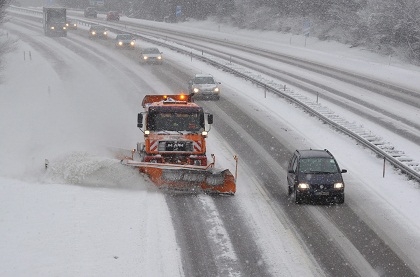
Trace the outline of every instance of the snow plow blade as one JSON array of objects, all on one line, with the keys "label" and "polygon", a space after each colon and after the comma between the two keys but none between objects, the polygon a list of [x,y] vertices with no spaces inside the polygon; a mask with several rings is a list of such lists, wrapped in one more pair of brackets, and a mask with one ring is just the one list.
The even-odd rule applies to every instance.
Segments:
[{"label": "snow plow blade", "polygon": [[211,167],[185,165],[169,164],[155,163],[139,162],[132,160],[126,159],[122,161],[122,163],[129,166],[137,167],[140,172],[147,174],[154,184],[158,187],[179,190],[193,190],[198,188],[207,193],[234,195],[236,191],[236,187],[235,178],[229,170],[218,170]]}]

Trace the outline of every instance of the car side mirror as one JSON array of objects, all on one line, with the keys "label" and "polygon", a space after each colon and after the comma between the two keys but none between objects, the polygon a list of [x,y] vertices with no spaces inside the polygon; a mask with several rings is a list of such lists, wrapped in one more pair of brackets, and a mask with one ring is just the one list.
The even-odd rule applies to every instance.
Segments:
[{"label": "car side mirror", "polygon": [[213,114],[208,114],[208,124],[213,124]]},{"label": "car side mirror", "polygon": [[341,172],[342,173],[347,173],[347,170],[346,169],[342,169]]}]

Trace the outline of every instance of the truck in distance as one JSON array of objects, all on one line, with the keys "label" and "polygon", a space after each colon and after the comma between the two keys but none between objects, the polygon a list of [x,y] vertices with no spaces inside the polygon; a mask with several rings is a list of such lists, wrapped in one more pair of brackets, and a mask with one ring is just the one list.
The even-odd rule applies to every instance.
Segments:
[{"label": "truck in distance", "polygon": [[44,34],[47,36],[60,36],[65,37],[67,36],[66,17],[66,8],[56,7],[43,7],[43,22]]}]

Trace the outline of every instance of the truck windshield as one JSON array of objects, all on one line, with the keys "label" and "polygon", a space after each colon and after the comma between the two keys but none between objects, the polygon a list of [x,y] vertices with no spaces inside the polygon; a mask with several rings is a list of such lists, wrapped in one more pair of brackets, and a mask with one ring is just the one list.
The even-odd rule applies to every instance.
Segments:
[{"label": "truck windshield", "polygon": [[60,11],[50,11],[49,14],[49,21],[52,23],[64,23],[66,19],[66,14]]},{"label": "truck windshield", "polygon": [[204,117],[197,113],[172,113],[149,113],[147,120],[147,129],[151,131],[180,131],[199,132],[200,130],[204,130]]}]

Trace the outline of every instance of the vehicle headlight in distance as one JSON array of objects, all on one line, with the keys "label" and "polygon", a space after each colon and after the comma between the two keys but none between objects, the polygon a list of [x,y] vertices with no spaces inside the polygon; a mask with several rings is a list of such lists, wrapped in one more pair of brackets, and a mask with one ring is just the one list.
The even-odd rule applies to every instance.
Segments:
[{"label": "vehicle headlight in distance", "polygon": [[298,189],[303,190],[309,189],[309,184],[305,183],[299,183],[298,185]]},{"label": "vehicle headlight in distance", "polygon": [[163,58],[160,56],[158,56],[157,59],[159,59],[159,60]]},{"label": "vehicle headlight in distance", "polygon": [[199,89],[197,88],[195,88],[194,87],[193,92],[198,93],[199,91]]},{"label": "vehicle headlight in distance", "polygon": [[146,60],[149,58],[146,56],[144,56],[143,59]]},{"label": "vehicle headlight in distance", "polygon": [[56,28],[53,26],[51,26],[51,30],[54,30]]},{"label": "vehicle headlight in distance", "polygon": [[134,46],[135,42],[133,41],[131,41],[130,44],[132,46]]},{"label": "vehicle headlight in distance", "polygon": [[67,24],[66,22],[66,26],[69,26],[68,22]]},{"label": "vehicle headlight in distance", "polygon": [[219,92],[219,88],[217,86],[214,90],[214,92]]},{"label": "vehicle headlight in distance", "polygon": [[119,40],[118,45],[122,46],[120,45],[123,45],[123,43],[124,42],[120,41]]},{"label": "vehicle headlight in distance", "polygon": [[335,189],[340,189],[344,188],[344,184],[340,182],[339,183],[335,183],[334,186]]},{"label": "vehicle headlight in distance", "polygon": [[63,26],[63,30],[66,30],[68,28],[65,26]]},{"label": "vehicle headlight in distance", "polygon": [[75,27],[78,25],[75,23],[72,25]]},{"label": "vehicle headlight in distance", "polygon": [[91,34],[94,35],[97,33],[94,31],[92,31]]},{"label": "vehicle headlight in distance", "polygon": [[107,32],[106,31],[102,34],[107,35]]}]

